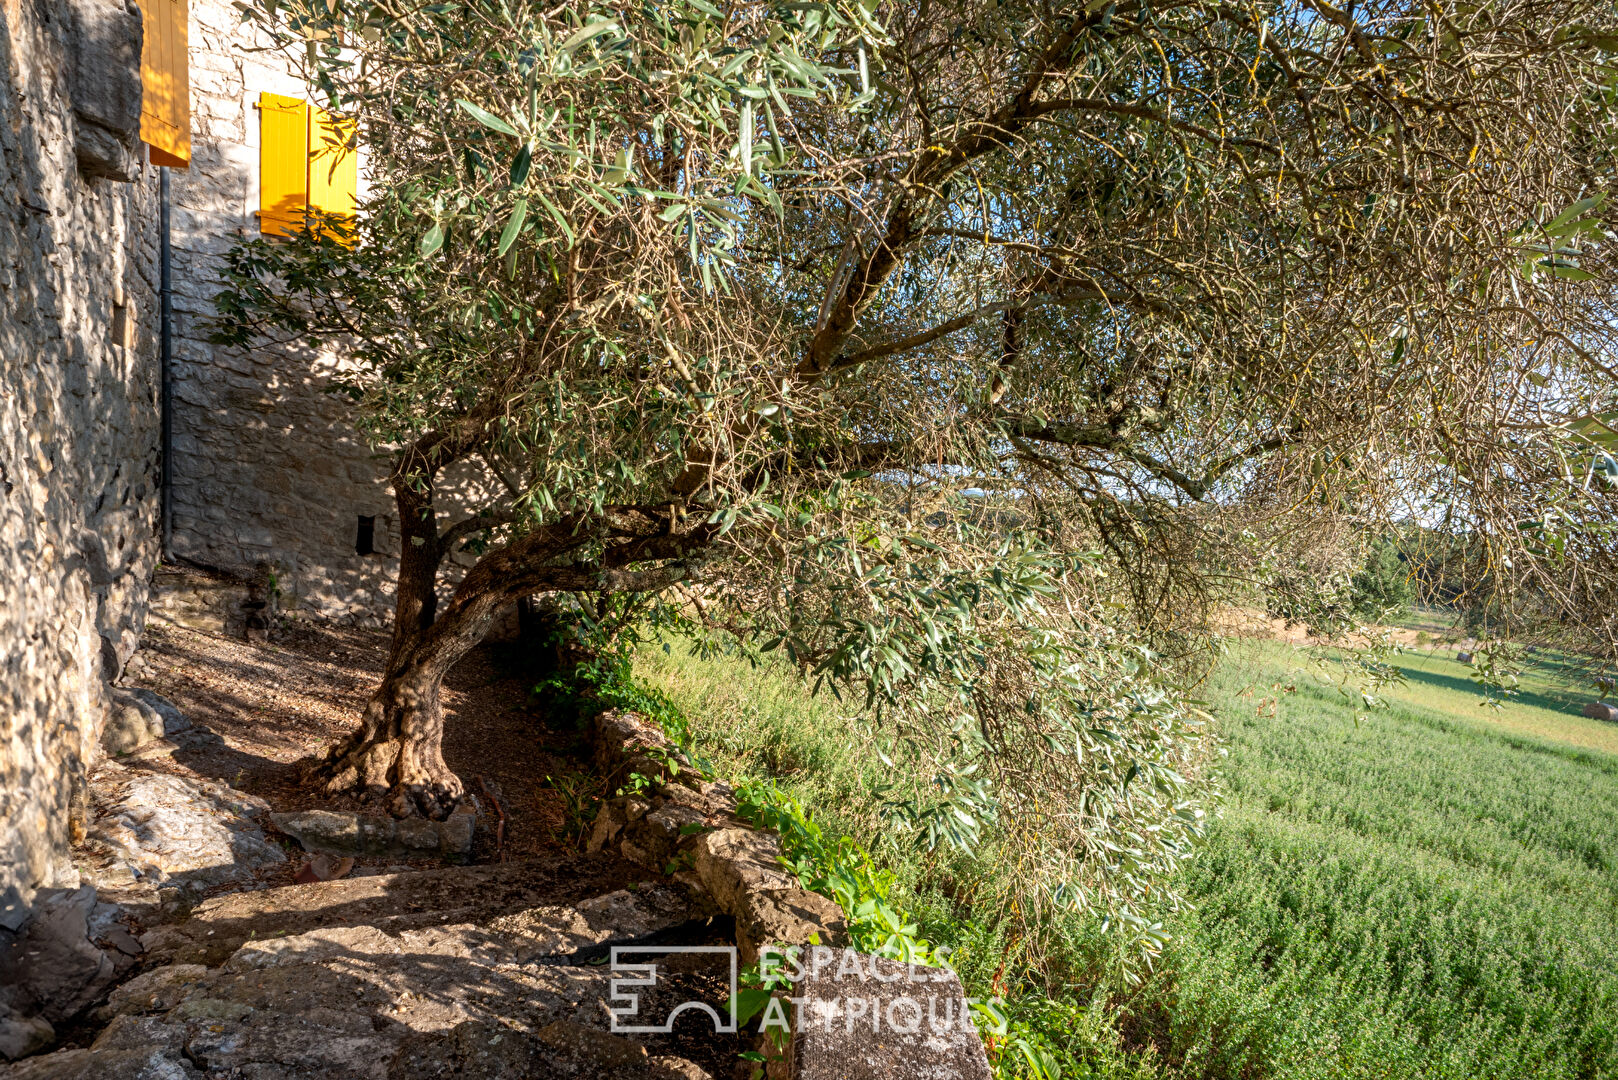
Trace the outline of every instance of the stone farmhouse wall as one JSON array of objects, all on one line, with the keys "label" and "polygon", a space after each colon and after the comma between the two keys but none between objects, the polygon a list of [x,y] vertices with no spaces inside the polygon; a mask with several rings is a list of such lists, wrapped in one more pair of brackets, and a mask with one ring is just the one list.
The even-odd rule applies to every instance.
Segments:
[{"label": "stone farmhouse wall", "polygon": [[96,752],[110,682],[132,654],[143,627],[147,585],[158,551],[160,433],[157,294],[157,173],[138,157],[140,19],[134,0],[0,0],[0,460],[0,934],[19,925],[36,888],[77,883],[65,858],[74,796]]},{"label": "stone farmhouse wall", "polygon": [[[190,171],[173,173],[174,377],[175,410],[173,551],[177,556],[249,576],[273,572],[281,609],[346,621],[378,624],[391,615],[399,538],[385,460],[353,429],[350,399],[330,393],[331,381],[346,363],[339,352],[266,342],[250,350],[219,347],[206,340],[225,252],[239,236],[258,236],[260,121],[256,105],[264,92],[309,99],[309,91],[226,0],[190,0],[190,43],[193,158]],[[360,518],[372,519],[373,552],[358,554]],[[460,483],[478,483],[470,473]]]}]

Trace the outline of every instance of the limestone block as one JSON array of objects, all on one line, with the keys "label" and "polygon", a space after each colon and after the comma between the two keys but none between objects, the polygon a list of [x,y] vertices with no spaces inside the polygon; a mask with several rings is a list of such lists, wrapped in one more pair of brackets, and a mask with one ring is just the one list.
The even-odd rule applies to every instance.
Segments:
[{"label": "limestone block", "polygon": [[747,965],[756,961],[766,946],[841,945],[848,941],[847,924],[839,905],[828,898],[801,888],[748,892],[739,910],[735,912],[737,941],[742,964]]},{"label": "limestone block", "polygon": [[720,829],[700,835],[695,842],[697,876],[721,910],[736,919],[738,944],[743,964],[754,962],[765,945],[841,944],[847,937],[847,925],[841,911],[833,901],[802,888],[795,875],[781,867],[779,840],[775,835],[743,829]]},{"label": "limestone block", "polygon": [[286,855],[265,839],[256,819],[268,810],[264,802],[225,785],[162,774],[130,772],[97,777],[91,789],[102,815],[88,836],[101,864],[96,876],[115,877],[117,868],[150,885],[203,888],[226,881],[252,879],[257,868],[284,863]]},{"label": "limestone block", "polygon": [[621,796],[603,802],[599,809],[586,844],[586,850],[593,853],[600,851],[618,839],[626,825],[642,816],[650,810],[651,805],[648,801],[637,796]]},{"label": "limestone block", "polygon": [[990,1080],[991,1074],[981,1038],[973,1028],[960,983],[950,970],[908,965],[847,950],[813,949],[793,992],[797,1012],[792,1019],[791,1075],[796,1080]]},{"label": "limestone block", "polygon": [[338,855],[366,855],[404,857],[438,856],[454,861],[461,861],[470,854],[475,831],[476,808],[469,804],[462,804],[443,821],[412,817],[397,820],[389,816],[343,811],[317,810],[272,814],[268,817],[276,827],[296,840],[306,851]]}]

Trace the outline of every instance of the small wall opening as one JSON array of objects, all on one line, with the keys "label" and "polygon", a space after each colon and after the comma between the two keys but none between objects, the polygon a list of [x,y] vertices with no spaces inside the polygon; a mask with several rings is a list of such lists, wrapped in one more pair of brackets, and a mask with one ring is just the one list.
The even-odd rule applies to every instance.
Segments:
[{"label": "small wall opening", "polygon": [[356,553],[361,556],[373,554],[375,550],[374,544],[375,538],[375,516],[359,515],[355,545]]}]

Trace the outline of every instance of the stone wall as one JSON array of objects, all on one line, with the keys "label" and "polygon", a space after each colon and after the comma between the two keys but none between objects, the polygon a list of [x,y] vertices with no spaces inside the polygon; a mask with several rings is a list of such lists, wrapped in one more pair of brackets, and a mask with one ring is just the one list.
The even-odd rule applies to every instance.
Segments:
[{"label": "stone wall", "polygon": [[[193,161],[188,173],[174,173],[175,432],[173,553],[250,578],[273,572],[281,610],[362,623],[379,623],[391,615],[399,538],[385,460],[354,430],[350,400],[328,392],[345,359],[334,351],[265,343],[251,350],[223,348],[207,341],[224,254],[237,238],[258,235],[260,124],[256,104],[265,92],[309,99],[310,92],[226,0],[190,0]],[[373,519],[373,553],[360,555],[356,544],[361,516]]]},{"label": "stone wall", "polygon": [[138,142],[140,18],[134,0],[0,0],[0,303],[0,823],[0,930],[16,929],[36,887],[77,884],[66,857],[72,799],[94,754],[106,710],[108,685],[132,654],[142,629],[147,582],[158,553],[159,382],[156,283],[157,173],[140,165]]}]

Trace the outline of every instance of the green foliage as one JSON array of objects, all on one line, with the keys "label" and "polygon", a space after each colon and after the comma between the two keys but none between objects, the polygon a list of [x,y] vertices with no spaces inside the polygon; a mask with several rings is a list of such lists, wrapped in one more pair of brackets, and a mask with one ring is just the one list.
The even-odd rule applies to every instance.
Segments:
[{"label": "green foliage", "polygon": [[[1382,1080],[1389,1077],[1454,1080],[1499,1076],[1607,1080],[1618,1075],[1618,931],[1608,916],[1618,894],[1618,756],[1569,744],[1612,745],[1610,727],[1577,716],[1578,694],[1551,691],[1541,677],[1503,712],[1479,711],[1464,669],[1447,660],[1398,655],[1410,682],[1388,689],[1388,707],[1370,714],[1295,669],[1291,650],[1268,645],[1234,652],[1215,675],[1208,693],[1228,735],[1227,800],[1202,852],[1181,871],[1178,884],[1191,906],[1163,921],[1172,939],[1140,985],[1130,987],[1121,973],[1129,952],[1092,922],[1066,922],[1056,985],[1034,985],[994,906],[993,876],[1019,872],[990,860],[928,860],[887,844],[875,848],[893,874],[887,894],[930,941],[955,945],[949,959],[974,995],[1004,992],[1009,1037],[995,1045],[1000,1077],[1044,1078],[1009,1036],[1020,1037],[1063,1077],[1120,1080]],[[886,770],[855,722],[796,689],[790,671],[721,661],[718,679],[686,653],[648,649],[639,654],[641,674],[689,711],[698,740],[722,760],[722,772],[769,776],[827,819],[820,827],[876,837],[884,826],[865,792]],[[1295,685],[1296,691],[1255,713],[1271,685]],[[1523,711],[1545,714],[1531,730],[1512,720]],[[732,723],[740,702],[756,703],[745,725]],[[1562,709],[1560,732],[1546,725]]]},{"label": "green foliage", "polygon": [[736,785],[740,813],[750,823],[779,833],[787,867],[797,875],[805,887],[836,901],[848,920],[851,946],[859,952],[933,966],[943,962],[932,943],[919,936],[916,924],[890,899],[895,874],[877,868],[868,850],[846,834],[831,840],[800,803],[770,782],[751,778]]},{"label": "green foliage", "polygon": [[1394,622],[1405,615],[1416,597],[1409,567],[1403,562],[1395,545],[1382,539],[1372,543],[1364,564],[1353,576],[1350,582],[1352,590],[1351,613],[1363,622],[1385,623]]}]

